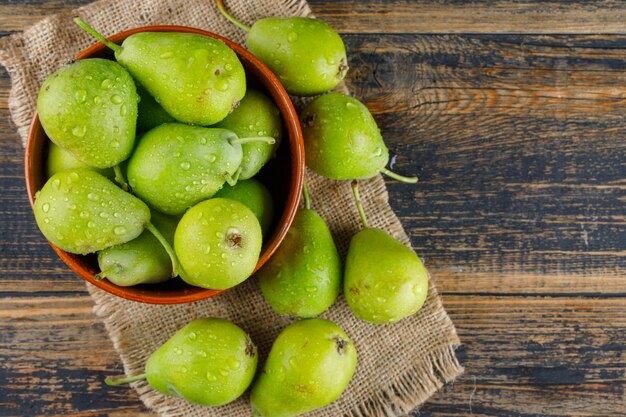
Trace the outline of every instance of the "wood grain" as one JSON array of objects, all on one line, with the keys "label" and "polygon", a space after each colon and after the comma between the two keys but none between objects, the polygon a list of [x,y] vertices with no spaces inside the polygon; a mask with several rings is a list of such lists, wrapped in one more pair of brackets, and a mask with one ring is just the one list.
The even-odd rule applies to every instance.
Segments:
[{"label": "wood grain", "polygon": [[497,1],[489,0],[473,1],[459,0],[447,1],[409,0],[395,1],[373,0],[367,1],[355,0],[347,1],[315,0],[310,3],[317,16],[342,32],[357,33],[547,33],[623,33],[625,28],[626,6],[623,2],[615,1]]},{"label": "wood grain", "polygon": [[[618,415],[624,411],[625,355],[623,330],[626,326],[626,304],[623,299],[555,298],[533,297],[520,298],[485,296],[446,296],[444,304],[456,324],[464,344],[459,354],[468,371],[462,378],[436,395],[420,412],[420,416],[474,415],[481,416],[508,415],[579,416]],[[103,378],[122,372],[117,356],[112,352],[109,340],[102,326],[93,323],[92,304],[89,296],[0,298],[0,357],[5,358],[5,366],[0,369],[3,394],[0,404],[0,415],[8,417],[65,415],[80,416],[111,416],[124,417],[149,415],[138,403],[133,390],[124,387],[110,388],[103,384]]]},{"label": "wood grain", "polygon": [[[592,33],[616,34],[626,32],[626,5],[618,0],[547,1],[479,0],[472,1],[464,0],[443,1],[421,0],[347,0],[342,1],[328,0],[309,0],[313,12],[321,19],[343,33],[524,33],[528,34],[547,33],[560,33],[571,34]],[[4,0],[0,5],[0,28],[5,31],[18,31],[27,28],[45,16],[76,8],[90,2],[90,0],[30,0],[17,2]]]},{"label": "wood grain", "polygon": [[110,412],[124,413],[129,410],[138,411],[138,399],[132,390],[110,390],[103,382],[104,376],[123,372],[117,356],[114,352],[102,325],[94,321],[92,310],[93,303],[87,295],[52,298],[0,298],[0,355],[5,365],[0,370],[0,384],[2,391],[0,398],[0,416],[63,415],[100,416]]},{"label": "wood grain", "polygon": [[[414,416],[626,416],[624,389],[626,378],[626,229],[625,190],[626,35],[599,35],[625,32],[626,5],[619,1],[505,1],[311,0],[313,12],[343,32],[351,65],[348,82],[353,93],[371,108],[396,159],[397,172],[418,172],[422,181],[416,187],[389,181],[390,201],[442,290],[445,305],[464,344],[458,352],[467,374],[438,393]],[[152,417],[131,389],[104,387],[103,377],[123,372],[102,324],[96,320],[83,282],[61,263],[37,230],[25,194],[22,164],[23,152],[10,118],[7,104],[10,79],[0,67],[0,380],[0,417],[67,416],[94,417]],[[21,30],[46,15],[85,4],[90,0],[0,0],[0,34]],[[589,33],[590,35],[552,35],[558,33]]]},{"label": "wood grain", "polygon": [[385,139],[398,156],[397,171],[418,172],[422,180],[418,188],[396,183],[390,184],[392,206],[401,214],[404,226],[409,230],[415,248],[425,259],[445,292],[470,293],[599,293],[626,294],[626,254],[624,240],[626,233],[626,159],[625,88],[626,37],[449,35],[392,35],[381,38],[371,35],[349,35],[347,41],[354,70],[348,83],[355,96],[362,98],[378,119]]},{"label": "wood grain", "polygon": [[505,297],[447,296],[444,305],[458,328],[461,339],[465,342],[461,356],[467,371],[460,379],[437,394],[423,407],[419,416],[457,416],[462,415],[485,416],[613,416],[624,415],[626,399],[624,392],[626,377],[624,366],[626,361],[623,311],[626,306],[624,299],[556,298],[532,297],[519,298]]}]

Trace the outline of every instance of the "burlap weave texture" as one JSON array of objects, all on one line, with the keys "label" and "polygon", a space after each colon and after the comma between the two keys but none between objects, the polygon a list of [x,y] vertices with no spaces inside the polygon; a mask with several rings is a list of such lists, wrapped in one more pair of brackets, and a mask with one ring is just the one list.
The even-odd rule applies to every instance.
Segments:
[{"label": "burlap weave texture", "polygon": [[[454,326],[447,315],[431,279],[427,303],[419,313],[394,325],[375,326],[355,319],[342,296],[332,308],[321,316],[339,324],[355,342],[359,356],[357,371],[347,390],[340,399],[325,408],[309,413],[309,417],[366,416],[394,417],[406,414],[421,404],[447,381],[454,379],[463,371],[453,352],[459,342]],[[161,24],[191,26],[214,32],[243,44],[246,34],[220,16],[212,1],[206,0],[114,0],[101,0],[69,13],[49,17],[22,33],[0,39],[0,60],[11,74],[12,86],[9,102],[12,118],[24,143],[30,122],[36,107],[36,96],[43,79],[92,43],[92,39],[73,24],[71,18],[78,14],[104,34],[109,35],[135,27]],[[148,305],[122,300],[88,284],[88,289],[95,302],[94,312],[103,320],[128,375],[141,373],[147,357],[179,328],[193,319],[208,316],[217,316],[233,321],[249,332],[259,348],[261,364],[276,336],[292,319],[276,316],[262,297],[255,281],[252,277],[243,284],[212,299],[184,305],[168,306]],[[348,182],[329,181],[309,172],[307,178],[314,208],[328,223],[342,255],[346,253],[350,237],[361,228]],[[219,408],[204,408],[191,405],[182,400],[157,393],[144,382],[133,383],[145,405],[163,417],[249,417],[250,413],[247,395],[233,403]],[[360,185],[366,213],[371,226],[383,228],[406,244],[410,241],[388,203],[388,194],[383,180],[379,176]],[[300,0],[229,0],[228,5],[235,16],[249,24],[263,17],[274,16],[311,15],[307,2]]]}]

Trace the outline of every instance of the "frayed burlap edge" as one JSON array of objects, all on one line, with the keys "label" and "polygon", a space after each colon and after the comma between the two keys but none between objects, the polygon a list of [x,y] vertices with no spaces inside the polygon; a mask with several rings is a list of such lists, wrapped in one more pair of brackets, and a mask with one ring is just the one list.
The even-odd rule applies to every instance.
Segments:
[{"label": "frayed burlap edge", "polygon": [[8,107],[13,121],[17,128],[23,146],[25,147],[29,128],[29,122],[32,118],[33,112],[29,107],[21,104],[29,100],[26,94],[27,89],[24,88],[23,81],[27,78],[19,63],[24,60],[16,57],[20,55],[19,48],[13,47],[19,45],[21,38],[17,35],[13,35],[14,45],[10,44],[6,41],[9,37],[0,40],[0,61],[5,67],[11,79],[11,88],[8,101]]}]

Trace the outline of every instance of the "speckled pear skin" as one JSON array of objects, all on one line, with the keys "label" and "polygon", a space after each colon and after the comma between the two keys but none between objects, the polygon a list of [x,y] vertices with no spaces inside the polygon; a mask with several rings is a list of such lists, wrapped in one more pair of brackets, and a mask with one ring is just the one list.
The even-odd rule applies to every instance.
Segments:
[{"label": "speckled pear skin", "polygon": [[381,229],[366,228],[354,236],[351,240],[346,260],[344,276],[344,294],[349,305],[356,317],[374,323],[394,323],[417,312],[425,302],[428,292],[428,272],[415,252],[398,241]]},{"label": "speckled pear skin", "polygon": [[183,327],[150,356],[145,367],[147,381],[154,389],[165,394],[183,398],[193,403],[205,406],[217,406],[229,403],[240,397],[251,383],[256,370],[258,359],[257,348],[245,331],[233,323],[217,318],[202,318],[194,321]]},{"label": "speckled pear skin", "polygon": [[341,289],[342,281],[342,267],[340,258],[331,233],[323,219],[313,210],[304,208],[299,210],[285,238],[276,252],[256,274],[264,297],[277,314],[305,318],[317,316],[328,309],[334,302]]},{"label": "speckled pear skin", "polygon": [[128,181],[135,194],[156,210],[166,214],[175,215],[181,214],[188,208],[201,201],[213,196],[225,183],[225,174],[233,176],[241,163],[242,155],[241,145],[228,142],[238,137],[229,130],[185,125],[178,123],[167,123],[159,126],[145,133],[140,139],[135,151],[129,160],[127,172]]},{"label": "speckled pear skin", "polygon": [[176,120],[163,109],[163,108],[141,85],[137,85],[137,92],[140,98],[138,106],[137,127],[137,132],[145,132],[153,128],[165,123],[175,122]]},{"label": "speckled pear skin", "polygon": [[[98,252],[98,264],[101,271],[99,276],[119,286],[129,286],[141,284],[154,284],[169,280],[172,276],[172,264],[169,256],[160,242],[150,231],[146,230],[136,238],[128,242],[108,248]],[[178,218],[151,211],[151,222],[171,245],[173,244],[175,230],[178,223]]]},{"label": "speckled pear skin", "polygon": [[262,233],[258,220],[252,211],[240,202],[223,198],[213,198],[199,203],[186,211],[176,229],[174,247],[184,271],[180,278],[191,285],[210,289],[221,290],[233,287],[249,278],[258,262],[262,244]]},{"label": "speckled pear skin", "polygon": [[114,179],[115,175],[112,168],[100,169],[91,167],[79,160],[70,152],[60,147],[53,142],[49,141],[48,144],[48,155],[46,161],[46,178],[49,178],[57,173],[71,169],[80,168],[90,169],[99,173],[112,180]]},{"label": "speckled pear skin", "polygon": [[227,116],[238,104],[245,94],[246,88],[246,79],[244,69],[235,52],[220,40],[197,34],[170,32],[143,32],[134,34],[124,40],[121,51],[115,52],[115,57],[170,115],[180,122],[205,126],[215,124]]},{"label": "speckled pear skin", "polygon": [[280,143],[282,136],[282,125],[279,111],[271,99],[259,91],[249,89],[237,108],[222,121],[213,126],[230,130],[236,133],[240,138],[255,137],[272,137],[277,141],[273,144],[262,142],[242,143],[243,158],[240,169],[239,179],[244,180],[255,176],[274,154]]},{"label": "speckled pear skin", "polygon": [[315,19],[301,17],[289,18],[267,18],[256,21],[249,32],[247,42],[248,49],[259,58],[276,74],[287,91],[291,94],[305,96],[320,94],[332,89],[338,85],[344,78],[348,69],[345,46],[340,36],[329,26],[323,22]]},{"label": "speckled pear skin", "polygon": [[38,94],[37,109],[42,126],[50,140],[71,153],[79,160],[92,167],[99,168],[113,167],[128,158],[134,147],[138,98],[134,82],[127,70],[114,61],[96,58],[77,61],[58,70],[45,80]]},{"label": "speckled pear skin", "polygon": [[253,385],[251,392],[251,403],[254,417],[295,417],[331,403],[341,395],[349,383],[355,371],[357,362],[357,353],[353,344],[341,328],[328,320],[316,318],[297,321],[285,328],[274,342],[263,370]]},{"label": "speckled pear skin", "polygon": [[62,250],[77,254],[87,254],[127,242],[139,236],[150,221],[150,212],[148,206],[136,197],[122,190],[105,177],[93,171],[84,169],[75,169],[58,173],[50,178],[36,196],[34,207],[34,213],[39,228],[47,239]]},{"label": "speckled pear skin", "polygon": [[389,157],[388,151],[375,120],[365,105],[353,98],[339,93],[328,93],[316,98],[308,104],[300,114],[300,120],[304,137],[306,162],[307,166],[324,177],[337,180],[360,179],[368,179],[378,174],[387,164]]},{"label": "speckled pear skin", "polygon": [[274,205],[272,196],[267,188],[258,180],[252,178],[242,181],[238,181],[233,187],[228,184],[224,184],[223,188],[214,195],[215,198],[226,198],[240,202],[247,206],[255,215],[259,221],[263,235],[265,239],[274,218]]}]

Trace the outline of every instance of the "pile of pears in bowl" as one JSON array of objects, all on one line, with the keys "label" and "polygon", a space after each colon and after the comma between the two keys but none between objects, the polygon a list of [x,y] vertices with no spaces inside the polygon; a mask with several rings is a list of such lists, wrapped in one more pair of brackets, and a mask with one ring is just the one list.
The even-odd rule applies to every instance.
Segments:
[{"label": "pile of pears in bowl", "polygon": [[[84,279],[113,294],[136,301],[166,304],[188,302],[210,297],[245,280],[268,259],[282,241],[298,208],[304,168],[303,144],[297,114],[285,90],[267,67],[246,49],[215,34],[193,28],[166,26],[139,28],[120,33],[83,51],[75,62],[69,63],[47,78],[41,87],[26,152],[27,187],[40,229],[64,262]],[[211,230],[203,231],[201,240],[196,228],[203,223],[211,222]],[[210,213],[227,212],[231,218]],[[198,224],[192,219],[205,216]],[[175,242],[177,228],[179,244]]]},{"label": "pile of pears in bowl", "polygon": [[[62,259],[85,279],[112,293],[133,300],[154,303],[182,303],[209,297],[239,284],[255,273],[262,295],[275,313],[301,319],[289,324],[277,338],[257,376],[257,346],[244,329],[218,317],[201,318],[185,325],[149,357],[143,374],[107,380],[109,386],[145,380],[156,390],[203,406],[219,406],[235,401],[251,386],[251,413],[258,417],[293,417],[330,404],[344,392],[357,368],[357,348],[339,325],[317,317],[331,307],[342,291],[354,316],[373,325],[393,324],[420,311],[428,292],[428,274],[417,254],[383,230],[369,226],[360,197],[358,182],[382,173],[409,184],[418,180],[388,170],[389,153],[376,123],[366,106],[353,97],[331,91],[348,73],[346,49],[339,35],[323,22],[309,18],[265,18],[248,26],[232,17],[220,0],[216,1],[222,15],[248,33],[248,50],[221,37],[198,29],[170,26],[134,29],[106,39],[79,17],[74,22],[100,42],[48,77],[41,87],[26,154],[27,187],[38,226]],[[313,209],[304,179],[305,151],[307,167],[327,179],[351,181],[356,210],[364,227],[352,239],[343,263],[327,224]],[[314,96],[297,115],[288,95]]]}]

